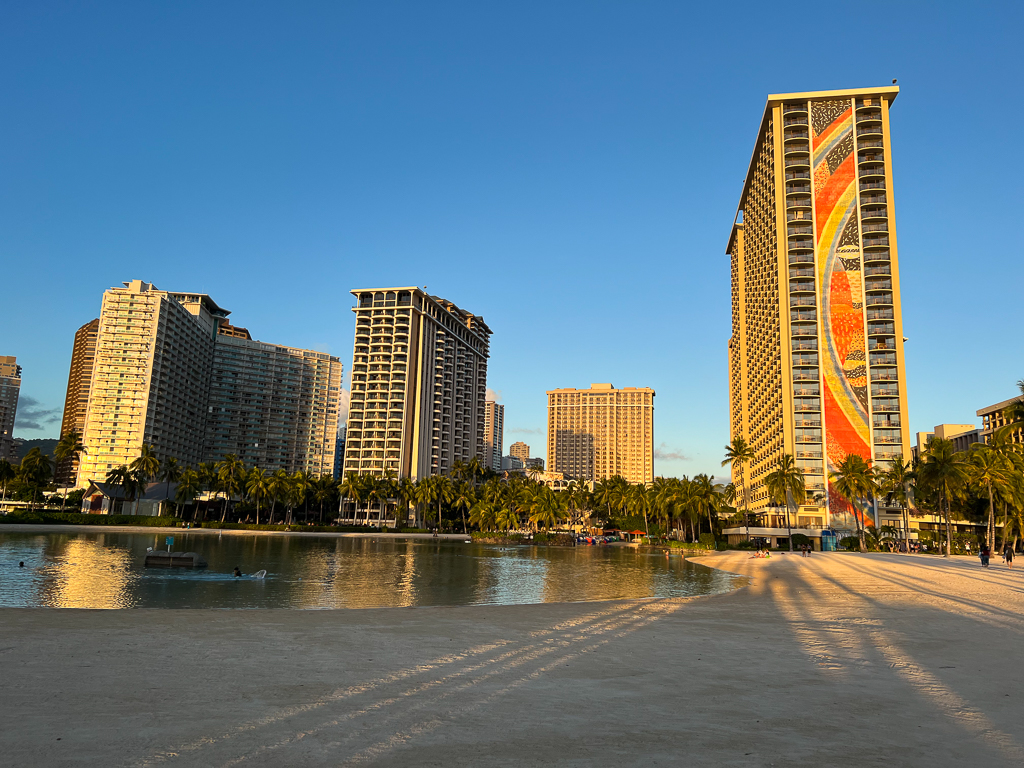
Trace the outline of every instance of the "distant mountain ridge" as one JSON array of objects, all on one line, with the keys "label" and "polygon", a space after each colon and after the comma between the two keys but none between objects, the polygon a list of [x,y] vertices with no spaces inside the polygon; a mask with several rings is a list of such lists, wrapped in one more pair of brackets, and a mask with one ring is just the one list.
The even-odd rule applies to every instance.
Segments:
[{"label": "distant mountain ridge", "polygon": [[53,452],[58,442],[58,439],[50,438],[48,439],[39,439],[23,440],[19,439],[17,449],[17,457],[19,462],[32,448],[39,448],[43,454],[53,458]]}]

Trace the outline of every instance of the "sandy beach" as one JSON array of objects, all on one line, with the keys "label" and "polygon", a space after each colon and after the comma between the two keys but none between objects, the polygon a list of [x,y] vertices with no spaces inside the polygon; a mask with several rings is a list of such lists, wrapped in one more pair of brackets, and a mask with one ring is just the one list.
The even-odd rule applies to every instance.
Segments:
[{"label": "sandy beach", "polygon": [[984,571],[976,559],[854,554],[777,555],[767,562],[733,552],[701,558],[700,563],[749,577],[749,587],[711,598],[515,606],[314,611],[110,610],[0,609],[0,756],[10,766],[340,766],[533,766],[866,766],[1024,765],[1024,711],[1020,655],[1024,638],[1024,569],[1009,571],[998,561]]}]

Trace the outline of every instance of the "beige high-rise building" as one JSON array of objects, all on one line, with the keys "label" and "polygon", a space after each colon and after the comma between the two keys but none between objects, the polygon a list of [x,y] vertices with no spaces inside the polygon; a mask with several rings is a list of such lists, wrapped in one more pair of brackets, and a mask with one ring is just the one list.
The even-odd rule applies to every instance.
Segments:
[{"label": "beige high-rise building", "polygon": [[207,295],[165,292],[139,279],[104,292],[96,341],[95,359],[83,434],[84,452],[81,458],[76,485],[83,488],[92,480],[103,481],[109,470],[137,459],[143,444],[150,444],[160,461],[172,456],[183,466],[201,463],[207,411],[209,382],[217,325],[228,313]]},{"label": "beige high-rise building", "polygon": [[283,469],[291,473],[300,470],[316,475],[333,475],[338,427],[338,409],[342,372],[341,360],[324,353],[252,340],[247,330],[221,322],[214,348],[204,446],[204,461],[220,461],[228,454],[234,454],[246,464],[272,472]]},{"label": "beige high-rise building", "polygon": [[271,471],[300,469],[316,474],[333,472],[341,373],[340,361],[323,353],[252,341],[247,330],[229,325],[228,312],[205,294],[166,292],[137,279],[105,292],[95,340],[95,353],[83,431],[86,452],[82,455],[76,482],[79,487],[105,479],[107,471],[137,458],[143,444],[149,444],[160,461],[174,457],[182,467],[220,459],[233,452],[244,462]]},{"label": "beige high-rise building", "polygon": [[419,478],[446,473],[456,461],[467,462],[476,456],[483,465],[489,465],[484,438],[486,375],[491,331],[480,317],[464,311],[449,301],[427,294],[415,286],[351,291],[357,300],[350,406],[346,437],[344,471],[380,475],[389,471],[400,477]]},{"label": "beige high-rise building", "polygon": [[16,463],[16,448],[13,435],[21,382],[21,367],[16,364],[16,356],[0,356],[0,459],[6,459],[12,463]]},{"label": "beige high-rise building", "polygon": [[501,462],[503,451],[503,426],[504,408],[503,404],[487,400],[485,404],[484,419],[484,455],[487,461],[481,460],[482,465],[496,471],[501,471]]},{"label": "beige high-rise building", "polygon": [[592,384],[590,389],[559,389],[548,391],[548,421],[547,464],[550,471],[563,473],[565,478],[598,481],[619,475],[632,483],[648,483],[654,480],[654,390],[650,388],[631,388],[616,389],[610,384]]},{"label": "beige high-rise building", "polygon": [[[855,529],[854,509],[827,486],[826,477],[852,452],[877,465],[910,455],[888,110],[899,92],[896,86],[880,88],[769,95],[726,252],[731,256],[733,319],[729,348],[730,432],[751,444],[756,458],[745,468],[751,510],[764,509],[770,502],[764,481],[783,454],[791,454],[805,474],[810,503],[800,513],[800,523]],[[734,469],[733,481],[740,485],[740,473]]]},{"label": "beige high-rise building", "polygon": [[[81,326],[75,335],[62,421],[60,433],[62,437],[73,431],[81,438],[84,434],[91,381],[94,365],[99,322],[98,318]],[[65,486],[74,483],[77,473],[80,459],[77,457],[58,464],[55,470],[55,481],[58,486]]]},{"label": "beige high-rise building", "polygon": [[509,455],[520,460],[524,465],[530,454],[530,446],[521,441],[517,441],[510,446]]}]

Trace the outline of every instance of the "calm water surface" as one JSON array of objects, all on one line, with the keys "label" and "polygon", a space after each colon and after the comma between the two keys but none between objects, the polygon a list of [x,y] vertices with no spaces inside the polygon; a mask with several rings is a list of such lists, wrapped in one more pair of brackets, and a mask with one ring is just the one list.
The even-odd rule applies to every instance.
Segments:
[{"label": "calm water surface", "polygon": [[[144,568],[146,548],[165,549],[164,533],[33,533],[0,531],[0,607],[128,608],[352,608],[424,605],[510,604],[703,595],[727,592],[739,583],[735,577],[685,561],[680,557],[616,547],[518,547],[443,541],[175,533],[174,551],[197,551],[209,564],[204,570]],[[265,568],[266,578],[232,577],[236,564],[246,575]]]}]

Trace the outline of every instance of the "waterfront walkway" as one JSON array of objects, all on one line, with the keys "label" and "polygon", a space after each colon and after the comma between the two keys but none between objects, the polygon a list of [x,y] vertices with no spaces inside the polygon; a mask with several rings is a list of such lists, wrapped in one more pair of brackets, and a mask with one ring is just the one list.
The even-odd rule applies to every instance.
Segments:
[{"label": "waterfront walkway", "polygon": [[242,766],[679,766],[902,766],[1024,766],[1024,710],[1020,651],[1024,644],[1024,568],[1010,572],[998,562],[983,571],[975,559],[853,554],[777,555],[766,561],[724,552],[700,561],[751,578],[751,585],[725,596],[685,600],[344,611],[0,610],[0,701],[4,701],[0,751],[9,765]]}]

